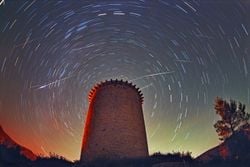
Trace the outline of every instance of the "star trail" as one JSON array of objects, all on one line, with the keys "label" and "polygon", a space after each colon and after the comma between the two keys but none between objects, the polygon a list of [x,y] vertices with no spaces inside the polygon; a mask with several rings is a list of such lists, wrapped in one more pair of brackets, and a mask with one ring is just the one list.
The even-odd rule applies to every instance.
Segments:
[{"label": "star trail", "polygon": [[195,157],[220,142],[212,125],[217,119],[213,108],[214,99],[218,96],[228,99],[232,98],[245,103],[248,111],[250,106],[250,79],[249,75],[250,53],[249,25],[250,17],[250,2],[246,0],[120,0],[105,0],[101,1],[87,0],[72,1],[68,0],[61,1],[35,0],[1,0],[0,5],[0,123],[15,140],[39,154],[57,153],[71,160],[79,159],[84,122],[88,106],[88,93],[95,84],[108,79],[121,79],[130,81],[137,85],[142,90],[144,98],[143,106],[149,149],[151,154],[155,152],[190,151]]}]

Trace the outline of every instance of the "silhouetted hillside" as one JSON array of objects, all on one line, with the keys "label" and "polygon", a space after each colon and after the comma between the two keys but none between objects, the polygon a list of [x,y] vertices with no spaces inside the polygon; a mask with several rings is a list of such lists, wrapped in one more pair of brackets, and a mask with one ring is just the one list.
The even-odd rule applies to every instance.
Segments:
[{"label": "silhouetted hillside", "polygon": [[212,164],[216,165],[217,164],[225,164],[223,165],[230,164],[234,164],[238,166],[245,166],[246,162],[250,162],[250,131],[248,130],[242,130],[234,134],[229,138],[219,145],[207,151],[196,158],[196,161],[203,162],[211,165]]},{"label": "silhouetted hillside", "polygon": [[0,167],[69,167],[73,166],[73,163],[68,161],[62,157],[58,156],[48,157],[37,157],[36,160],[33,161],[25,157],[24,155],[20,154],[20,152],[21,150],[19,146],[13,147],[7,147],[6,145],[0,144]]},{"label": "silhouetted hillside", "polygon": [[7,148],[11,148],[16,149],[16,151],[18,150],[20,154],[25,156],[27,158],[31,160],[36,160],[37,156],[30,150],[25,147],[22,146],[17,143],[10,137],[9,136],[3,129],[0,125],[0,143],[1,145],[5,145]]},{"label": "silhouetted hillside", "polygon": [[21,150],[21,148],[17,146],[15,147],[7,147],[6,145],[2,144],[0,144],[0,166],[3,167],[20,167],[29,166],[29,165],[32,161],[24,156],[25,155],[20,154]]},{"label": "silhouetted hillside", "polygon": [[73,165],[73,163],[68,161],[64,158],[55,154],[50,155],[50,157],[42,157],[36,156],[33,152],[26,148],[18,144],[12,139],[9,136],[2,128],[0,125],[0,167],[69,167]]}]

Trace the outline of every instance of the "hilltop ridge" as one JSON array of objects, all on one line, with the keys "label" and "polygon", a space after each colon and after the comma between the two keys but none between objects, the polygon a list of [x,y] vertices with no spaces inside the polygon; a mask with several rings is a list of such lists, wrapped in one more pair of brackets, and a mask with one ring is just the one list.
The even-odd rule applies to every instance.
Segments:
[{"label": "hilltop ridge", "polygon": [[20,154],[25,156],[27,158],[33,161],[37,159],[37,157],[32,151],[25,147],[19,144],[12,139],[4,130],[0,124],[0,144],[6,146],[8,148],[19,148],[20,152]]}]

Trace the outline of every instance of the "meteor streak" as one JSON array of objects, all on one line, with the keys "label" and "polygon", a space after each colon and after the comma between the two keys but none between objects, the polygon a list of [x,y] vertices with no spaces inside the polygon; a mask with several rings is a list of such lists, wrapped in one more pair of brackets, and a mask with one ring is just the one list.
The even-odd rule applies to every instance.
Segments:
[{"label": "meteor streak", "polygon": [[139,80],[144,78],[157,76],[162,75],[171,74],[175,72],[173,71],[166,71],[164,72],[151,74],[140,76],[140,77],[129,80],[130,82],[133,81]]},{"label": "meteor streak", "polygon": [[69,76],[59,79],[56,80],[48,83],[47,84],[39,85],[35,85],[30,88],[33,88],[38,89],[36,90],[43,89],[49,87],[53,85],[60,84],[60,82],[71,78],[75,76],[73,75],[74,76]]},{"label": "meteor streak", "polygon": [[[30,87],[33,88],[38,89],[36,90],[42,89],[58,84],[60,84],[61,81],[67,80],[71,78],[76,77],[79,73],[75,75],[72,75],[59,79],[56,80],[42,85],[35,85]],[[140,76],[140,77],[129,80],[130,82],[133,81],[139,80],[144,78],[157,76],[160,75],[164,75],[174,73],[174,71],[166,71],[164,72],[151,74]],[[152,82],[151,84],[144,86],[142,89],[146,88],[150,86],[152,86]]]}]

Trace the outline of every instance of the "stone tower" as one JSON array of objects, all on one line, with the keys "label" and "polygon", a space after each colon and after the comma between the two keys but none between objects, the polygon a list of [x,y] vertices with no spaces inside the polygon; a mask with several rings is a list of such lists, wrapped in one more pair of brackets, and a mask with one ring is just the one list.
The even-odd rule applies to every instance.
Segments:
[{"label": "stone tower", "polygon": [[103,158],[109,159],[132,158],[144,157],[148,156],[148,151],[145,127],[142,108],[143,97],[139,89],[130,83],[116,80],[109,80],[96,85],[90,92],[89,97],[89,107],[85,124],[80,162],[88,162],[96,159]]}]

